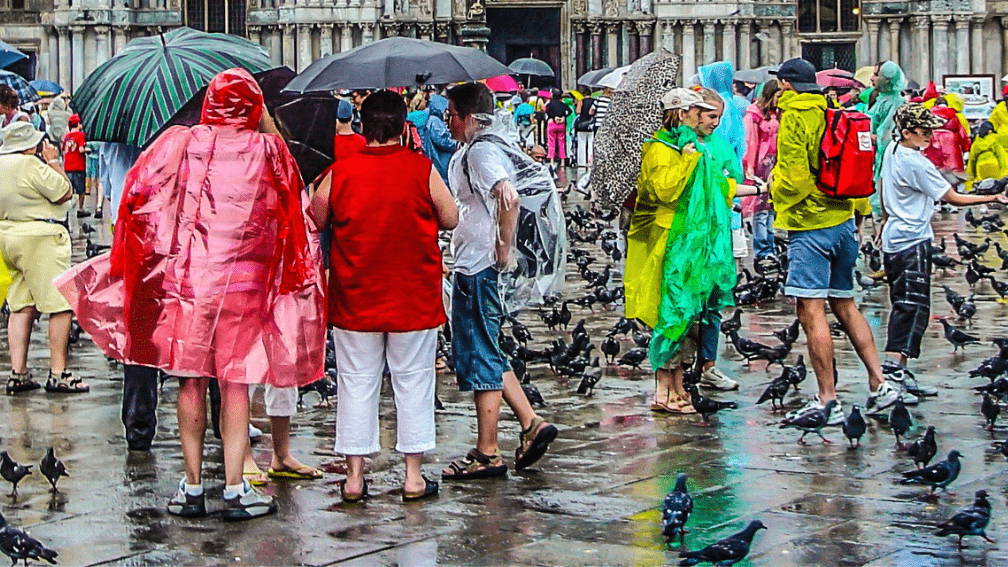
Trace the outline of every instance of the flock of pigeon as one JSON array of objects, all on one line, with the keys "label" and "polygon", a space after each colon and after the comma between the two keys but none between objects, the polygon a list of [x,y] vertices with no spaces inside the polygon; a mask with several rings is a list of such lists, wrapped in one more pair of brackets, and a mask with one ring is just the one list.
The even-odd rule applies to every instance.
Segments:
[{"label": "flock of pigeon", "polygon": [[[0,513],[0,552],[10,557],[14,566],[20,559],[27,566],[28,560],[43,560],[56,565],[57,552],[50,549],[24,531],[8,523]],[[10,457],[7,451],[1,451],[0,456],[0,475],[6,481],[12,483],[13,491],[9,496],[16,497],[18,483],[25,477],[31,474],[34,465],[23,465],[16,462]],[[51,492],[58,493],[57,483],[62,476],[69,476],[63,463],[55,456],[53,447],[49,447],[39,463],[39,470],[51,485]]]}]

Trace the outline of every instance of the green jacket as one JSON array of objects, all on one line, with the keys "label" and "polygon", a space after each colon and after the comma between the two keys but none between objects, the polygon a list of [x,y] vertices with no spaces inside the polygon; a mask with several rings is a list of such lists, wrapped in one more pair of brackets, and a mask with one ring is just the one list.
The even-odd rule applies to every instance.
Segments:
[{"label": "green jacket", "polygon": [[791,231],[800,231],[833,227],[842,224],[853,217],[853,201],[830,199],[816,188],[813,169],[817,168],[821,141],[825,128],[826,98],[820,94],[787,91],[781,94],[778,105],[782,111],[777,147],[777,162],[772,173],[771,197],[776,215],[774,227]]}]

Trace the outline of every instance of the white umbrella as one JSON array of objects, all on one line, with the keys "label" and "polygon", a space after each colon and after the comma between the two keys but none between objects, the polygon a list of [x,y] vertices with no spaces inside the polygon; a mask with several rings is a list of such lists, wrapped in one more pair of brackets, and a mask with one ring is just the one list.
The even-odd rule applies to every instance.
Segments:
[{"label": "white umbrella", "polygon": [[597,83],[598,86],[608,88],[616,89],[619,85],[627,71],[630,69],[630,65],[620,67],[614,70],[600,79]]}]

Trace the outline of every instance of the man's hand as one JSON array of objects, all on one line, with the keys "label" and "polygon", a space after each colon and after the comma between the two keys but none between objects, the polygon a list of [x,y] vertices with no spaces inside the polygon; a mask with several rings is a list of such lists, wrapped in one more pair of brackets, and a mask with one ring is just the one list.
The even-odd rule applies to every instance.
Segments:
[{"label": "man's hand", "polygon": [[1008,195],[1006,195],[1002,193],[996,196],[996,202],[1003,204],[1008,204]]},{"label": "man's hand", "polygon": [[42,153],[42,157],[47,163],[59,159],[59,151],[46,140],[43,140]]}]

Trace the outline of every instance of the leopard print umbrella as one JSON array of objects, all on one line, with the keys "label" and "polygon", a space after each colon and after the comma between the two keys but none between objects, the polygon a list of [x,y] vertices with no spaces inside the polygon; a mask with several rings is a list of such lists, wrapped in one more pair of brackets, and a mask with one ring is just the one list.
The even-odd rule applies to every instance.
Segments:
[{"label": "leopard print umbrella", "polygon": [[662,115],[660,100],[663,95],[674,86],[679,67],[680,57],[662,48],[635,61],[611,97],[611,105],[605,120],[595,139],[593,163],[591,173],[591,184],[597,194],[599,205],[618,209],[636,186],[636,181],[640,171],[642,144],[660,128]]}]

